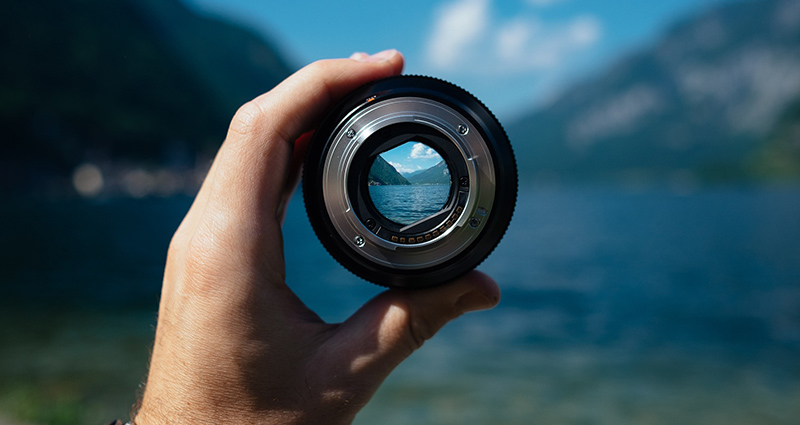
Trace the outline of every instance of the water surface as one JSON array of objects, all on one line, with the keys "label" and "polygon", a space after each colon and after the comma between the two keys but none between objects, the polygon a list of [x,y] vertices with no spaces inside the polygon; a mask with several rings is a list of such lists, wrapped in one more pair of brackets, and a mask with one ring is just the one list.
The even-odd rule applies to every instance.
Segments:
[{"label": "water surface", "polygon": [[440,211],[448,199],[451,185],[380,185],[369,187],[369,194],[373,203],[383,216],[394,222],[407,225],[428,217]]},{"label": "water surface", "polygon": [[[794,424],[800,415],[800,227],[800,187],[764,187],[709,189],[678,196],[663,188],[637,192],[609,188],[575,187],[556,189],[522,189],[513,222],[499,247],[480,268],[496,278],[504,292],[500,305],[492,311],[470,314],[449,325],[398,369],[358,418],[355,424],[532,424],[678,424]],[[8,203],[0,212],[0,263],[5,271],[0,279],[0,416],[12,414],[44,423],[96,423],[126,414],[145,369],[167,244],[191,200],[178,198],[93,202],[75,201]],[[284,228],[288,284],[327,321],[341,321],[381,290],[356,278],[331,259],[311,232],[299,197],[295,197]]]}]

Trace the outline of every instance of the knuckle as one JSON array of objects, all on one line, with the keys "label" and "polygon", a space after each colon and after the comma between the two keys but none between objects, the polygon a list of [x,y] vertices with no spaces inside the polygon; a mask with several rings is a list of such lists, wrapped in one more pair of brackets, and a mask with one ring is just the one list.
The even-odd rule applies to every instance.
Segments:
[{"label": "knuckle", "polygon": [[214,236],[201,231],[198,231],[193,235],[186,245],[185,254],[187,266],[191,267],[192,272],[202,271],[203,267],[208,265],[209,258],[214,258],[218,243],[214,241]]},{"label": "knuckle", "polygon": [[189,224],[191,211],[181,222],[173,234],[168,247],[168,254],[176,255],[184,252],[190,240],[190,234],[192,227],[190,223]]},{"label": "knuckle", "polygon": [[412,348],[416,350],[421,347],[428,340],[433,337],[440,327],[433,324],[431,320],[424,317],[417,316],[410,319],[409,324],[408,334],[412,344]]},{"label": "knuckle", "polygon": [[351,388],[341,388],[337,390],[328,391],[322,395],[321,403],[330,414],[348,416],[353,415],[359,411],[366,403],[365,397],[363,395],[366,391],[362,390],[358,390]]},{"label": "knuckle", "polygon": [[306,67],[306,71],[310,74],[314,75],[315,74],[320,74],[324,75],[330,72],[333,61],[329,59],[324,59],[322,60],[317,60],[313,62]]},{"label": "knuckle", "polygon": [[435,314],[420,314],[412,315],[408,323],[408,334],[415,350],[420,348],[425,342],[433,337],[445,324],[461,315],[461,313],[454,308],[449,308],[445,311],[438,310]]},{"label": "knuckle", "polygon": [[224,271],[219,259],[223,256],[224,247],[219,246],[222,244],[219,237],[202,231],[196,231],[184,244],[182,255],[182,264],[184,273],[183,288],[186,293],[196,295],[213,292]]},{"label": "knuckle", "polygon": [[229,132],[235,135],[244,136],[250,135],[257,131],[263,112],[257,102],[251,100],[240,107],[235,114],[230,125]]},{"label": "knuckle", "polygon": [[184,238],[182,233],[179,229],[172,237],[169,243],[167,251],[167,264],[173,263],[179,260],[183,255],[182,255],[185,250],[185,243]]}]

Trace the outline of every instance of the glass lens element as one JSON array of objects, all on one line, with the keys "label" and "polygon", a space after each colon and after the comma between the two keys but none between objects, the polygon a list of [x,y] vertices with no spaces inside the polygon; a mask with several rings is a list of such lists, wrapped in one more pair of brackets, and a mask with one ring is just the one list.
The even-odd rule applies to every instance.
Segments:
[{"label": "glass lens element", "polygon": [[368,177],[369,193],[372,201],[378,211],[389,220],[402,225],[408,225],[429,217],[442,209],[448,200],[451,188],[451,175],[448,165],[437,151],[423,143],[410,141],[378,155],[372,163]]}]

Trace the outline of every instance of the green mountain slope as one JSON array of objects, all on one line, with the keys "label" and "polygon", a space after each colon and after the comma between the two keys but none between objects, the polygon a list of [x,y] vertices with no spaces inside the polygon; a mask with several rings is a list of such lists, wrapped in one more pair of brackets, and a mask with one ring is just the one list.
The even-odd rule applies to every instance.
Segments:
[{"label": "green mountain slope", "polygon": [[377,156],[372,165],[368,177],[368,183],[370,186],[375,185],[410,185],[409,181],[404,177],[390,164],[384,160],[381,156]]},{"label": "green mountain slope", "polygon": [[4,132],[0,165],[0,191],[35,191],[54,179],[68,177],[76,165],[86,160],[152,164],[191,163],[198,156],[211,156],[223,139],[230,119],[239,105],[269,89],[292,71],[276,53],[276,49],[254,34],[231,24],[195,14],[176,0],[123,0],[110,2],[101,0],[33,0],[6,4],[0,18],[4,65],[0,70],[0,125]]},{"label": "green mountain slope", "polygon": [[413,174],[407,177],[409,182],[414,185],[449,185],[451,181],[449,169],[444,161],[440,161],[439,163],[428,169]]},{"label": "green mountain slope", "polygon": [[674,26],[652,47],[623,58],[602,75],[571,88],[549,105],[524,116],[506,127],[519,159],[522,179],[581,179],[641,177],[661,179],[677,172],[689,172],[702,179],[749,178],[746,162],[775,129],[788,107],[800,97],[800,2],[793,0],[761,0],[725,4]]}]

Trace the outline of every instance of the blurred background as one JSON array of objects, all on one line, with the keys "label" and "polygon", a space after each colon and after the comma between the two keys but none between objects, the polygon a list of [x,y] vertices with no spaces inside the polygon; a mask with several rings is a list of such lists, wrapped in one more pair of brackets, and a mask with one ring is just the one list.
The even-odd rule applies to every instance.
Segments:
[{"label": "blurred background", "polygon": [[[0,130],[0,424],[88,424],[126,418],[146,371],[168,241],[189,206],[237,107],[313,60],[397,48],[407,56],[407,72],[441,77],[463,86],[484,101],[504,123],[516,151],[521,179],[517,211],[505,239],[481,268],[496,277],[504,292],[500,307],[453,322],[395,372],[358,417],[355,424],[624,424],[795,424],[800,411],[800,0],[669,0],[658,2],[579,0],[460,0],[385,2],[265,2],[254,0],[11,0],[0,15]],[[301,197],[294,197],[285,226],[289,286],[327,321],[340,321],[381,290],[352,276],[329,257],[310,230]]]}]

